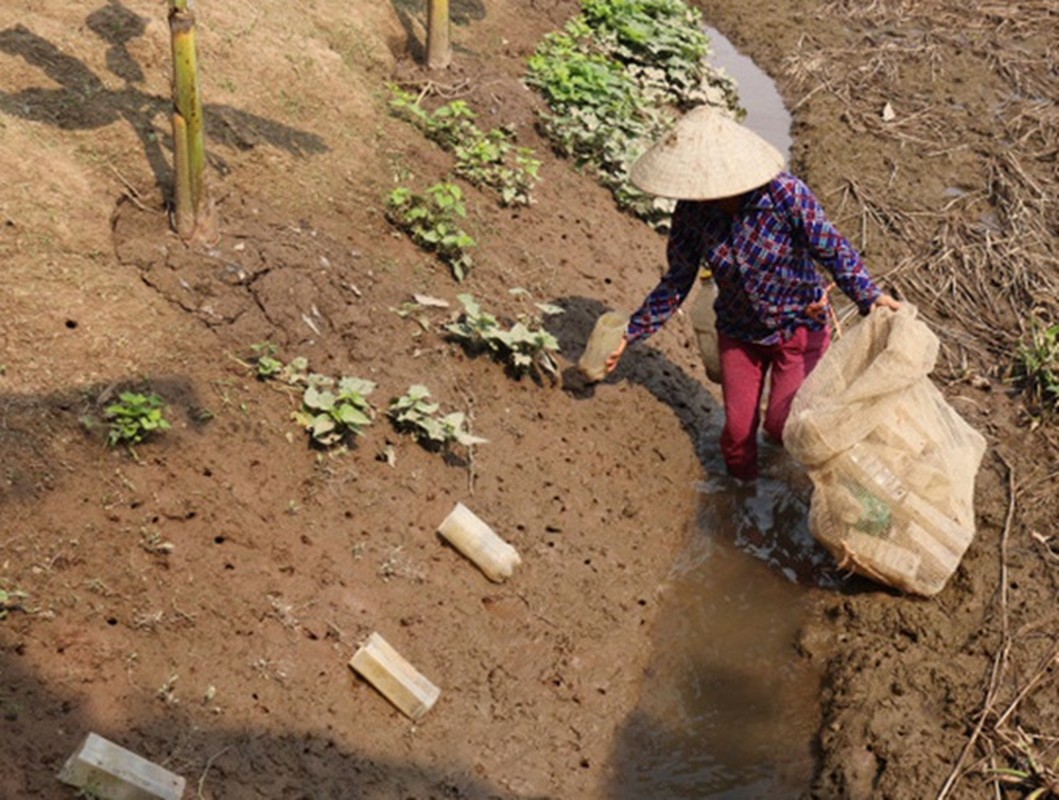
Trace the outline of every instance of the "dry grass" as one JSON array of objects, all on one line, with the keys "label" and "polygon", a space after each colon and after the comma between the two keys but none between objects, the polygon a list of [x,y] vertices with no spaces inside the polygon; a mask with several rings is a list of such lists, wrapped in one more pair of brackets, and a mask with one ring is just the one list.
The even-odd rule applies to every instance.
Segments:
[{"label": "dry grass", "polygon": [[[986,684],[984,700],[971,734],[935,800],[948,798],[965,775],[975,771],[993,783],[999,798],[1001,784],[1017,788],[1021,796],[1038,800],[1059,796],[1059,736],[1043,730],[1033,714],[1020,714],[1021,709],[1037,697],[1054,693],[1059,673],[1059,615],[1055,612],[1013,631],[1010,622],[1008,563],[1012,530],[1017,526],[1019,490],[1015,470],[1005,457],[999,455],[1008,473],[1008,508],[1000,544],[1000,574],[998,584],[998,609],[1000,624],[1000,639]],[[977,747],[983,754],[976,762],[965,768],[964,764]],[[1028,663],[1034,665],[1028,671],[1017,667]]]},{"label": "dry grass", "polygon": [[[880,142],[880,152],[895,153],[892,178],[885,184],[847,177],[838,190],[836,221],[865,247],[885,242],[894,266],[878,276],[914,302],[942,339],[941,376],[959,377],[970,372],[1004,378],[1034,314],[1059,322],[1059,106],[1059,11],[1052,0],[969,4],[952,0],[921,4],[910,0],[834,0],[824,6],[827,14],[846,18],[860,39],[837,43],[803,38],[783,63],[801,96],[795,107],[813,100],[838,105],[837,114],[853,131]],[[968,722],[970,735],[938,797],[947,798],[969,775],[977,775],[997,798],[1009,787],[1021,797],[1059,797],[1059,733],[1055,719],[1045,717],[1059,677],[1059,626],[1054,607],[1022,615],[1017,629],[1008,621],[1009,547],[1021,530],[1014,469],[1008,464],[1010,505],[1002,536],[997,596],[994,602],[996,639],[992,668],[984,680],[984,704]],[[964,170],[942,201],[895,189],[920,163],[948,155]],[[958,62],[963,73],[982,75],[977,105],[967,109],[965,126],[952,126],[952,113],[940,114],[940,104],[952,102],[946,90],[947,68]],[[1036,579],[1059,583],[1059,560],[1044,546]],[[895,85],[916,86],[916,93],[891,97]],[[989,115],[980,127],[976,115]]]},{"label": "dry grass", "polygon": [[[826,12],[847,17],[869,31],[855,47],[833,47],[805,38],[783,64],[787,73],[804,92],[800,104],[821,93],[830,94],[844,106],[843,118],[854,131],[899,143],[905,162],[942,156],[964,148],[979,156],[980,184],[961,191],[943,207],[914,207],[884,186],[869,186],[849,178],[842,190],[839,219],[854,220],[862,248],[871,244],[876,234],[896,242],[903,253],[890,271],[882,275],[916,303],[942,336],[944,362],[957,370],[971,364],[984,374],[1005,374],[1017,341],[1024,336],[1033,309],[1059,320],[1059,113],[1052,99],[1059,95],[1059,16],[1048,0],[989,4],[969,9],[955,0],[925,5],[902,0],[874,0],[868,3],[836,0],[825,7]],[[956,52],[978,60],[1004,89],[991,113],[1004,124],[1004,136],[994,138],[972,129],[956,129],[944,122],[932,84]],[[899,75],[920,75],[924,91],[894,99],[889,95]]]}]

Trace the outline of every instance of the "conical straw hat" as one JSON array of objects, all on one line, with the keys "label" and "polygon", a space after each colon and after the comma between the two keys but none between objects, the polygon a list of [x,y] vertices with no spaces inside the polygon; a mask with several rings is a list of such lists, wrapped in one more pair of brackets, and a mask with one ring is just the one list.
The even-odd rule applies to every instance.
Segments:
[{"label": "conical straw hat", "polygon": [[634,162],[629,173],[632,183],[647,193],[669,198],[695,200],[706,200],[738,195],[767,183],[785,167],[785,157],[764,139],[714,107],[698,106],[680,119],[669,133]]}]

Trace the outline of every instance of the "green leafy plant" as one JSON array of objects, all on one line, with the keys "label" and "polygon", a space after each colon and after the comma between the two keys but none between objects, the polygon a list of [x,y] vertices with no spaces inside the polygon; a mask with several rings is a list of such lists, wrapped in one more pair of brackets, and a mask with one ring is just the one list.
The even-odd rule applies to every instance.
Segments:
[{"label": "green leafy plant", "polygon": [[257,375],[261,378],[268,378],[277,377],[284,367],[283,362],[275,357],[279,349],[276,345],[267,341],[252,344],[250,349],[254,352]]},{"label": "green leafy plant", "polygon": [[164,417],[162,399],[156,395],[131,392],[124,392],[119,395],[119,401],[104,408],[104,416],[109,420],[110,428],[108,441],[111,446],[122,444],[130,445],[140,443],[154,432],[170,429],[171,425]]},{"label": "green leafy plant", "polygon": [[431,139],[444,148],[450,150],[462,139],[468,137],[469,129],[474,127],[476,116],[464,100],[455,100],[431,112],[423,107],[418,98],[396,86],[390,86],[392,97],[390,106],[394,113],[413,123]]},{"label": "green leafy plant", "polygon": [[574,158],[578,165],[593,170],[602,184],[610,188],[620,206],[653,224],[662,224],[672,210],[672,203],[645,195],[630,184],[628,173],[631,162],[668,128],[678,112],[700,104],[720,105],[740,114],[734,82],[704,64],[709,42],[701,28],[701,14],[681,0],[582,0],[582,12],[559,31],[546,35],[528,62],[527,83],[540,91],[551,111],[540,116],[541,128],[560,154]]},{"label": "green leafy plant", "polygon": [[0,620],[5,619],[10,611],[19,610],[23,610],[23,601],[27,596],[24,592],[16,590],[10,590],[0,589]]},{"label": "green leafy plant", "polygon": [[377,387],[373,382],[354,377],[334,378],[309,371],[309,363],[305,357],[296,357],[286,364],[276,357],[277,348],[270,343],[264,342],[250,346],[256,355],[256,372],[261,379],[281,381],[291,386],[301,386],[301,407],[290,416],[308,431],[313,442],[326,447],[339,443],[351,435],[358,436],[374,421],[375,410],[367,398]]},{"label": "green leafy plant", "polygon": [[1039,312],[1031,316],[1029,330],[1017,347],[1014,369],[1014,376],[1021,384],[1033,403],[1040,407],[1046,414],[1054,414],[1059,412],[1059,324],[1050,324],[1041,320]]},{"label": "green leafy plant", "polygon": [[253,366],[258,377],[264,380],[279,380],[292,385],[306,382],[309,374],[308,369],[308,360],[304,357],[297,357],[286,363],[276,357],[279,348],[274,344],[267,341],[250,345],[253,355]]},{"label": "green leafy plant", "polygon": [[424,195],[417,194],[405,187],[399,187],[391,192],[387,201],[387,215],[391,222],[407,232],[418,246],[437,253],[440,258],[449,265],[457,281],[463,281],[473,264],[469,249],[478,243],[459,227],[458,220],[467,216],[462,192],[456,184],[440,183],[429,187]]},{"label": "green leafy plant", "polygon": [[367,398],[377,386],[372,382],[354,377],[331,378],[311,372],[306,379],[307,384],[302,397],[302,408],[292,414],[293,418],[308,431],[313,441],[324,446],[330,446],[343,440],[350,434],[357,436],[373,421],[376,412]]},{"label": "green leafy plant", "polygon": [[490,187],[499,193],[502,205],[529,205],[531,201],[530,193],[538,178],[540,163],[531,148],[514,145],[514,132],[504,127],[483,131],[474,124],[476,116],[464,100],[456,100],[441,106],[432,112],[423,108],[418,98],[393,85],[391,105],[394,112],[416,125],[430,138],[456,156],[455,174],[478,186]]},{"label": "green leafy plant", "polygon": [[469,293],[456,296],[465,310],[454,322],[445,327],[449,337],[462,343],[468,350],[488,353],[496,359],[507,364],[516,376],[540,370],[553,378],[558,377],[558,367],[551,353],[559,352],[559,344],[555,336],[542,327],[538,317],[524,315],[508,328],[504,328],[496,317],[482,310],[477,301]]},{"label": "green leafy plant", "polygon": [[425,441],[434,446],[448,448],[454,443],[469,447],[481,443],[487,443],[486,439],[472,435],[466,428],[466,415],[462,412],[454,412],[442,415],[439,404],[432,401],[429,389],[424,385],[417,384],[410,386],[406,394],[392,401],[387,412],[396,428],[400,431],[408,433],[417,441]]},{"label": "green leafy plant", "polygon": [[530,205],[530,192],[538,177],[540,161],[534,157],[531,148],[512,146],[511,141],[513,134],[503,129],[495,129],[468,141],[457,143],[453,149],[457,159],[456,173],[473,184],[489,186],[500,194],[502,205]]}]

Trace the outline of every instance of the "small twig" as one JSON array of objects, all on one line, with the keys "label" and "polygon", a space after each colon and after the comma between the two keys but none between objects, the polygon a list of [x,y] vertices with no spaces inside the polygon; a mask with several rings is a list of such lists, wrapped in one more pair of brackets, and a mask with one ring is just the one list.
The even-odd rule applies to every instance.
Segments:
[{"label": "small twig", "polygon": [[208,773],[216,759],[232,748],[227,746],[208,758],[206,765],[199,779],[197,789],[197,798],[200,800],[206,800],[203,791],[206,778]]},{"label": "small twig", "polygon": [[798,109],[819,91],[825,88],[825,84],[821,83],[816,86],[807,93],[792,106],[789,113],[792,113]]},{"label": "small twig", "polygon": [[1059,661],[1059,645],[1046,658],[1036,673],[1020,691],[996,721],[994,729],[1001,728],[1020,703],[1027,695],[1050,677],[1055,677],[1051,670]]},{"label": "small twig", "polygon": [[436,95],[445,99],[450,99],[465,93],[470,83],[470,79],[464,79],[453,84],[446,85],[438,83],[432,80],[422,81],[400,81],[396,84],[402,88],[407,87],[418,90],[417,105],[427,96]]},{"label": "small twig", "polygon": [[138,208],[143,211],[150,213],[155,213],[155,209],[150,209],[143,204],[139,199],[139,193],[132,184],[128,181],[112,166],[110,168],[115,177],[123,184],[125,190],[122,194],[126,197]]},{"label": "small twig", "polygon": [[[475,450],[474,445],[469,445],[466,449],[467,453],[468,485],[468,492],[470,496],[474,496],[476,477]],[[475,399],[473,395],[461,385],[457,384],[457,389],[463,397],[467,408],[466,416],[468,424],[468,431],[473,428]]]},{"label": "small twig", "polygon": [[527,597],[522,593],[515,593],[522,600],[526,607],[532,615],[556,629],[560,627],[555,622],[545,615],[535,610]]}]

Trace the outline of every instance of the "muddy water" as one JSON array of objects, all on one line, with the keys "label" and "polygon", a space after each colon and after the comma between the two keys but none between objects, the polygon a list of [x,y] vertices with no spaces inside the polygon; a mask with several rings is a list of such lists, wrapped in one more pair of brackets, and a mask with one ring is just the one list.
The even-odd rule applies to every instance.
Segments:
[{"label": "muddy water", "polygon": [[799,631],[811,611],[813,589],[834,584],[830,557],[810,537],[806,521],[808,489],[803,475],[782,453],[777,452],[753,491],[736,487],[723,477],[702,483],[700,509],[687,546],[673,570],[663,596],[658,625],[653,632],[653,663],[644,683],[640,703],[624,728],[615,762],[621,765],[613,796],[745,800],[797,796],[808,787],[814,766],[812,743],[819,725],[819,676],[795,650]]},{"label": "muddy water", "polygon": [[[815,589],[833,587],[837,581],[830,556],[809,536],[807,517],[810,487],[802,470],[782,451],[765,445],[762,452],[762,476],[753,488],[738,486],[724,477],[713,477],[700,485],[700,508],[688,541],[665,587],[657,626],[653,633],[653,660],[636,710],[626,722],[614,754],[615,773],[611,796],[618,798],[666,797],[675,799],[748,800],[798,796],[808,788],[814,768],[813,742],[819,726],[819,676],[797,652],[798,633],[811,612]],[[790,147],[790,118],[772,81],[716,31],[709,28],[715,66],[723,67],[738,83],[741,104],[747,109],[746,124],[787,154]],[[724,466],[718,456],[708,456],[707,473],[723,476]],[[707,449],[715,451],[719,430],[701,431]]]}]

